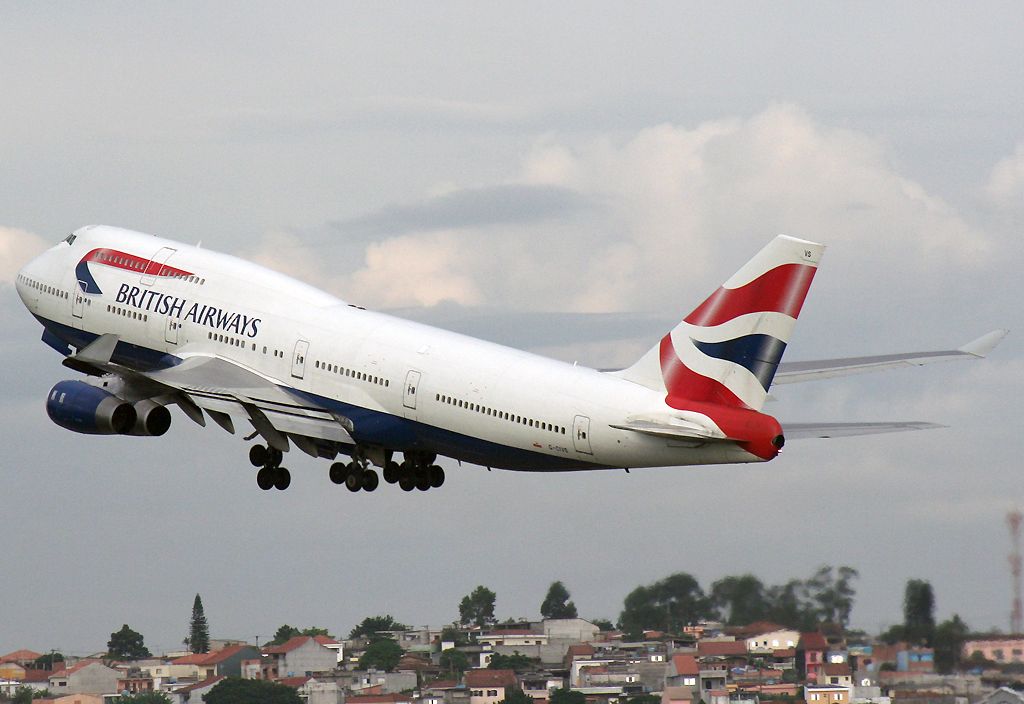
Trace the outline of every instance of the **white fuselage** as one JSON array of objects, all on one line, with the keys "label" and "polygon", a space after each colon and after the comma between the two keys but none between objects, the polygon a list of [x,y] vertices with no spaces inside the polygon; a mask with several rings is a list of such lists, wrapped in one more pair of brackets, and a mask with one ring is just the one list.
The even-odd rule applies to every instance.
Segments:
[{"label": "white fuselage", "polygon": [[665,394],[612,375],[352,306],[314,287],[244,260],[172,241],[116,228],[97,226],[77,230],[72,244],[62,242],[28,264],[18,277],[17,288],[24,303],[48,330],[50,345],[60,348],[59,341],[80,348],[103,333],[117,334],[120,342],[114,362],[146,372],[196,356],[218,356],[263,377],[307,404],[317,405],[352,420],[352,436],[359,444],[398,451],[423,450],[499,469],[544,470],[656,466],[759,461],[734,443],[680,442],[613,428],[632,415],[666,411]]}]

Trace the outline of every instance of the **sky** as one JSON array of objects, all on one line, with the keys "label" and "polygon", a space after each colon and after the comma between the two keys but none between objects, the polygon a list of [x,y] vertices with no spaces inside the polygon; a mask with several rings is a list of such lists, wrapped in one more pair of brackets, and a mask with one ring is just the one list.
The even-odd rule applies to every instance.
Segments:
[{"label": "sky", "polygon": [[[722,576],[752,572],[770,585],[810,576],[819,565],[850,565],[860,572],[851,624],[874,632],[899,621],[906,580],[930,580],[940,620],[958,612],[974,629],[1008,628],[1011,593],[1005,513],[1024,502],[1020,400],[1024,394],[1020,301],[1024,295],[1024,93],[1019,52],[1024,6],[1017,2],[552,3],[263,3],[39,2],[0,9],[0,343],[6,370],[0,405],[0,512],[4,547],[0,583],[0,648],[92,654],[126,622],[158,653],[181,647],[196,592],[201,594],[213,637],[268,640],[279,625],[321,626],[342,637],[366,615],[386,613],[413,625],[442,625],[458,618],[458,601],[480,583],[497,592],[497,616],[536,618],[549,583],[563,580],[583,617],[616,619],[629,590],[683,570],[707,587]],[[47,420],[43,400],[52,383],[71,377],[13,291],[17,269],[43,248],[90,222],[123,226],[246,257],[319,286],[348,301],[599,368],[630,364],[775,234],[789,234],[829,245],[786,355],[787,361],[956,347],[997,327],[1014,331],[986,360],[780,387],[766,411],[790,421],[921,420],[949,426],[925,432],[793,443],[768,464],[555,474],[501,472],[447,462],[443,489],[407,494],[390,487],[354,495],[328,482],[326,461],[289,457],[294,482],[287,492],[260,492],[239,437],[192,425],[180,413],[162,438],[89,437],[67,432]]]}]

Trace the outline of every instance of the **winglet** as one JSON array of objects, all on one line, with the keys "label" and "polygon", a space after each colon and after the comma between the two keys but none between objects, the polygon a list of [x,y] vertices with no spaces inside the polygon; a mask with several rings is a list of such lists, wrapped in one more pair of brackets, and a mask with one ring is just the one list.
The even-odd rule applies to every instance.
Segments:
[{"label": "winglet", "polygon": [[970,342],[959,348],[958,351],[978,357],[984,357],[996,347],[1009,332],[1007,329],[996,329]]}]

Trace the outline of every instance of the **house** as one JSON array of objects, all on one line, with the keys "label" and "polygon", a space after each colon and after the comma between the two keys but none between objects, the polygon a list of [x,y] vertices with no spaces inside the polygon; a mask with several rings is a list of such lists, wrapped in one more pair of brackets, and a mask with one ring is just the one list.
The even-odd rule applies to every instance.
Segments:
[{"label": "house", "polygon": [[337,665],[337,651],[326,644],[336,644],[336,642],[324,636],[297,636],[282,644],[264,648],[262,652],[268,662],[263,669],[273,669],[275,677],[290,677],[305,674],[333,671]]},{"label": "house", "polygon": [[850,700],[850,691],[848,688],[835,685],[811,685],[809,684],[804,687],[804,700],[806,704],[849,704]]},{"label": "house", "polygon": [[596,640],[600,631],[599,627],[587,620],[578,618],[571,619],[547,619],[542,622],[542,629],[545,636],[550,640],[561,640],[582,643],[588,643]]},{"label": "house", "polygon": [[211,690],[221,681],[226,678],[223,676],[215,676],[176,690],[171,695],[173,704],[203,704],[204,696]]},{"label": "house", "polygon": [[520,675],[520,683],[524,692],[533,699],[538,702],[543,702],[548,700],[552,690],[561,689],[564,685],[564,681],[562,677],[553,674],[549,672],[536,672]]},{"label": "house", "polygon": [[759,633],[744,638],[748,653],[767,654],[779,649],[795,648],[799,639],[799,632],[791,629],[777,629]]},{"label": "house", "polygon": [[259,651],[256,647],[249,645],[232,645],[219,650],[207,653],[197,653],[173,660],[170,664],[178,677],[190,678],[198,681],[206,680],[219,676],[241,676],[241,661],[254,659],[259,656]]},{"label": "house", "polygon": [[694,687],[698,686],[698,679],[700,668],[695,656],[691,654],[674,654],[671,659],[666,670],[665,684],[667,688]]},{"label": "house", "polygon": [[469,704],[494,704],[506,698],[506,692],[514,688],[517,683],[516,676],[513,670],[505,669],[475,669],[465,672],[465,683],[470,692]]},{"label": "house", "polygon": [[[42,654],[26,649],[20,649],[0,656],[0,665],[12,663],[19,665],[25,668],[30,668],[34,665],[35,661],[42,657]],[[0,667],[0,673],[3,671]],[[1,678],[4,675],[0,674]]]},{"label": "house", "polygon": [[661,704],[693,704],[695,699],[694,688],[687,686],[666,686],[663,690],[661,696]]},{"label": "house", "polygon": [[345,697],[345,704],[413,704],[413,698],[410,694],[396,693],[391,694],[373,695],[352,695]]},{"label": "house", "polygon": [[72,666],[53,673],[48,678],[48,687],[51,692],[61,695],[68,694],[114,694],[118,692],[118,683],[120,676],[118,670],[108,667],[98,660],[87,659],[80,661]]},{"label": "house", "polygon": [[853,687],[853,673],[849,665],[844,663],[840,664],[825,663],[819,672],[819,684],[838,685],[849,689]]},{"label": "house", "polygon": [[801,634],[796,649],[796,662],[798,674],[807,682],[817,682],[821,670],[825,662],[825,656],[828,649],[828,644],[823,634],[819,632],[807,632]]},{"label": "house", "polygon": [[105,698],[101,696],[89,694],[72,694],[44,700],[50,704],[105,704]]}]

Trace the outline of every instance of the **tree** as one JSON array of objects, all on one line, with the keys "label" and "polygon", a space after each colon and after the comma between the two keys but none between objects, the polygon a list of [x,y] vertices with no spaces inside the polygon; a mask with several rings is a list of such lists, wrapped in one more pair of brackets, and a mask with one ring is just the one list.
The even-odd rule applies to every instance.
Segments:
[{"label": "tree", "polygon": [[465,671],[469,668],[469,657],[463,652],[454,648],[450,648],[443,651],[440,656],[439,663],[442,669],[450,675],[460,678]]},{"label": "tree", "polygon": [[450,642],[454,643],[456,647],[470,644],[470,639],[466,634],[466,633],[456,628],[450,626],[442,629],[440,637],[440,641],[445,642]]},{"label": "tree", "polygon": [[363,619],[361,623],[352,629],[349,634],[349,638],[353,639],[361,637],[375,637],[378,632],[409,630],[408,626],[399,622],[392,618],[388,613],[384,615],[370,616]]},{"label": "tree", "polygon": [[615,630],[615,626],[610,620],[601,618],[590,619],[590,621],[602,631],[610,631]]},{"label": "tree", "polygon": [[364,670],[373,669],[389,672],[396,668],[404,652],[399,644],[389,638],[380,638],[370,643],[359,660],[359,668]]},{"label": "tree", "polygon": [[561,581],[555,581],[550,586],[546,596],[541,605],[540,612],[544,619],[556,619],[577,618],[577,610],[573,602],[569,601],[570,593]]},{"label": "tree", "polygon": [[108,649],[108,657],[115,660],[131,660],[151,657],[150,651],[145,647],[142,635],[132,629],[125,623],[119,631],[112,633],[107,645]]},{"label": "tree", "polygon": [[208,626],[203,607],[200,595],[197,593],[194,600],[187,644],[192,653],[204,653],[209,652],[210,647]]},{"label": "tree", "polygon": [[550,691],[549,704],[586,704],[586,696],[581,692],[569,689],[561,688]]},{"label": "tree", "polygon": [[482,627],[494,622],[494,612],[496,596],[494,592],[480,584],[468,595],[463,598],[459,606],[460,620],[461,625],[474,625]]},{"label": "tree", "polygon": [[223,680],[213,687],[204,697],[204,703],[209,704],[302,704],[302,700],[295,689],[278,683],[265,680],[252,680],[230,677]]},{"label": "tree", "polygon": [[728,576],[713,583],[710,592],[711,602],[721,618],[729,625],[745,625],[769,618],[771,609],[764,584],[754,575],[746,574],[738,576]]},{"label": "tree", "polygon": [[967,638],[969,631],[967,624],[955,613],[952,618],[939,624],[934,631],[933,641],[935,665],[938,672],[942,674],[949,674],[960,668],[963,645]]},{"label": "tree", "polygon": [[50,671],[54,669],[54,664],[58,662],[63,662],[65,658],[61,653],[55,651],[53,652],[42,655],[33,662],[33,667],[36,669]]},{"label": "tree", "polygon": [[302,633],[299,629],[288,624],[284,624],[278,628],[273,639],[266,644],[270,646],[280,645],[297,636],[302,635]]},{"label": "tree", "polygon": [[935,630],[934,610],[935,606],[933,588],[927,580],[911,579],[906,584],[903,603],[904,617],[904,637],[910,644],[931,646]]},{"label": "tree", "polygon": [[837,570],[830,566],[822,566],[806,583],[807,594],[817,608],[817,615],[820,620],[838,624],[844,627],[848,623],[855,592],[851,583],[859,574],[856,569],[846,566],[840,566]]},{"label": "tree", "polygon": [[511,669],[518,673],[533,669],[535,661],[527,656],[515,651],[513,655],[507,655],[499,653],[494,653],[491,657],[488,667],[490,669]]},{"label": "tree", "polygon": [[533,704],[533,698],[528,695],[519,687],[507,689],[505,698],[499,701],[498,704]]},{"label": "tree", "polygon": [[26,686],[17,687],[11,700],[11,704],[31,704],[36,693],[36,692],[33,688]]},{"label": "tree", "polygon": [[116,704],[171,704],[171,699],[166,693],[160,692],[139,692],[139,693],[123,695],[115,699]]},{"label": "tree", "polygon": [[688,624],[711,615],[710,603],[695,578],[687,573],[676,573],[650,585],[637,587],[625,598],[624,607],[619,620],[619,627],[632,637],[639,637],[642,632],[649,629],[678,633]]},{"label": "tree", "polygon": [[309,627],[301,630],[300,635],[313,637],[322,636],[333,638],[329,632],[328,629],[320,627]]}]

